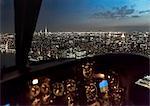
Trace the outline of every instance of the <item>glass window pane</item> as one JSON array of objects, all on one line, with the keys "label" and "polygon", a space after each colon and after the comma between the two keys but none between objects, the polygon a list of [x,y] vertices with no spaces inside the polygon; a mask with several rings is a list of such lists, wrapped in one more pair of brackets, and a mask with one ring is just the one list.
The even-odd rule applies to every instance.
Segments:
[{"label": "glass window pane", "polygon": [[133,53],[145,55],[149,55],[150,53],[149,48],[150,50],[150,45],[148,44],[149,40],[150,18],[150,8],[148,5],[150,2],[149,0],[144,0],[144,2],[139,0],[134,1],[130,0],[70,0],[43,0],[43,1],[37,23],[36,30],[34,34],[30,53],[29,54],[29,58],[31,61],[50,60],[65,59],[72,58],[76,59],[109,53]]},{"label": "glass window pane", "polygon": [[1,26],[0,27],[0,54],[1,62],[0,69],[3,69],[8,67],[16,65],[15,64],[15,38],[14,34],[15,36],[14,29],[14,5],[13,0],[1,0],[0,3],[0,19],[1,17],[0,22]]}]

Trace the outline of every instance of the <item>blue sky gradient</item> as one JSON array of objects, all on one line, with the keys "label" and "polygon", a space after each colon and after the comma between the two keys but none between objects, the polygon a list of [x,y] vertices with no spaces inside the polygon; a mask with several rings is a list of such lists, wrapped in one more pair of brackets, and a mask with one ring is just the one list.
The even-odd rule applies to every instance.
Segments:
[{"label": "blue sky gradient", "polygon": [[[109,31],[133,31],[137,30],[142,31],[149,31],[150,23],[150,0],[43,0],[40,12],[38,19],[36,30],[44,29],[46,25],[48,27],[49,31],[96,31],[100,30]],[[6,14],[2,13],[2,23],[2,27],[4,26],[3,30],[1,31],[5,31],[7,29],[4,27],[8,26],[7,30],[12,30],[13,28],[13,8],[12,4],[11,4],[13,0],[2,0],[1,4],[0,5],[2,5],[2,11],[6,11],[8,13]],[[6,17],[7,14],[11,15],[10,17]],[[9,3],[9,8],[8,6]],[[5,21],[7,20],[8,22]]]}]

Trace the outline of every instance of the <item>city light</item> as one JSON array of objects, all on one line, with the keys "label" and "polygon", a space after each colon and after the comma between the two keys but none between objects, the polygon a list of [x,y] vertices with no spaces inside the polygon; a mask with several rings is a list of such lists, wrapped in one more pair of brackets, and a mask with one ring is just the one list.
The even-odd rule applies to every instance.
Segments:
[{"label": "city light", "polygon": [[[148,37],[150,36],[149,32],[121,32],[48,32],[48,29],[43,30],[45,31],[40,30],[40,31],[34,33],[32,42],[29,54],[28,56],[30,61],[34,62],[44,60],[54,59],[67,58],[72,58],[79,59],[87,57],[92,57],[95,55],[110,53],[136,53],[148,56],[150,55],[149,49],[150,47],[148,43],[149,41]],[[0,52],[3,53],[14,53],[15,55],[15,34],[1,34],[0,39]]]}]

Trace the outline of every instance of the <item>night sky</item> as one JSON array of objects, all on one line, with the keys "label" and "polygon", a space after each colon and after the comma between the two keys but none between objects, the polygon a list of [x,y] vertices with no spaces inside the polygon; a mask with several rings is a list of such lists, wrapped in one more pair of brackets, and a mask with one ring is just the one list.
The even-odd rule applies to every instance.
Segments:
[{"label": "night sky", "polygon": [[[150,0],[43,0],[40,12],[38,19],[36,30],[39,31],[40,29],[44,29],[47,25],[49,31],[101,31],[99,30],[106,31],[150,31]],[[1,32],[13,32],[14,30],[14,20],[13,15],[14,17],[13,4],[13,0],[2,0],[0,1],[1,13]]]}]

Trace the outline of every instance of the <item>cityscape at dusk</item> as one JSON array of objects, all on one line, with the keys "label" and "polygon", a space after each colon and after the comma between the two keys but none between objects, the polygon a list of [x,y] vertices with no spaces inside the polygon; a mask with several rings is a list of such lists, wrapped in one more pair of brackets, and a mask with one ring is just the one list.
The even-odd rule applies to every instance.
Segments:
[{"label": "cityscape at dusk", "polygon": [[[131,53],[143,55],[148,56],[150,55],[150,33],[148,32],[134,32],[130,33],[124,32],[49,32],[47,28],[44,29],[37,32],[34,32],[32,43],[29,54],[29,59],[32,60],[36,61],[45,60],[55,59],[68,58],[75,58],[77,59],[86,57],[90,57],[96,55],[100,55],[110,53]],[[1,34],[0,36],[1,40],[0,41],[0,52],[3,53],[15,53],[15,39],[14,34],[11,34],[7,33],[5,34]]]}]

